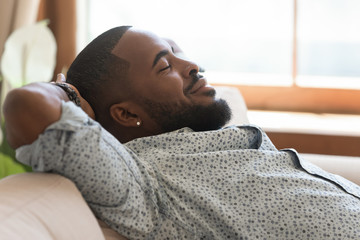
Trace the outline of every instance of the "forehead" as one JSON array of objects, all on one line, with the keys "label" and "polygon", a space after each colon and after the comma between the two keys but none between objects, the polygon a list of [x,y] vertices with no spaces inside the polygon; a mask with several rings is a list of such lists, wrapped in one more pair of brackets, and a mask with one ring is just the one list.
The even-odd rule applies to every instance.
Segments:
[{"label": "forehead", "polygon": [[131,28],[125,33],[116,45],[112,51],[112,55],[113,54],[129,62],[131,67],[139,67],[139,66],[151,68],[153,59],[159,51],[169,48],[169,46],[166,41],[160,38],[156,35],[152,33],[145,31],[135,29]]}]

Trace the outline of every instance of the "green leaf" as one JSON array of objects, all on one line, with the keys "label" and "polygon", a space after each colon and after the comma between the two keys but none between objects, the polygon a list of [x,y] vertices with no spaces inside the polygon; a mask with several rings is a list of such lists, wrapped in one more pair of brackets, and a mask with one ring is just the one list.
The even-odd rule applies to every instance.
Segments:
[{"label": "green leaf", "polygon": [[[15,160],[15,151],[11,148],[6,140],[6,136],[5,135],[2,144],[1,142],[0,149],[0,179],[9,175],[10,175],[23,172],[27,172],[32,171],[32,168],[21,163]],[[1,127],[1,131],[5,133],[4,128],[4,124],[2,121]]]},{"label": "green leaf", "polygon": [[22,164],[16,161],[10,157],[2,153],[0,153],[0,179],[10,175],[20,173],[29,171],[29,169]]}]

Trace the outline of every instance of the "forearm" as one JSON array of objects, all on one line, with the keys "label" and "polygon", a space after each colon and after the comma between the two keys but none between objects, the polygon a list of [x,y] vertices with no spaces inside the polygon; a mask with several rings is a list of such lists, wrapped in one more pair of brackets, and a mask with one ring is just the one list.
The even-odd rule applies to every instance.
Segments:
[{"label": "forearm", "polygon": [[61,115],[61,100],[69,101],[69,100],[65,92],[60,88],[52,84],[46,83],[34,83],[11,91],[6,97],[3,110],[4,114],[7,139],[11,147],[17,148],[23,145],[32,143],[46,128],[48,126],[58,120]]}]

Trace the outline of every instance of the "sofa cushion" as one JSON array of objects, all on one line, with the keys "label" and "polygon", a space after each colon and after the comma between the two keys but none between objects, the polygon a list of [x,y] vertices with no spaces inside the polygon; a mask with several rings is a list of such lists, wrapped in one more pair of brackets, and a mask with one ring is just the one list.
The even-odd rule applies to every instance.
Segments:
[{"label": "sofa cushion", "polygon": [[226,100],[229,106],[232,111],[232,118],[227,125],[227,126],[232,125],[236,125],[249,124],[249,120],[247,114],[247,107],[244,100],[243,96],[237,88],[231,87],[217,86],[215,87],[216,91],[216,96],[225,100]]},{"label": "sofa cushion", "polygon": [[97,222],[96,219],[79,192],[71,181],[61,176],[55,174],[37,173],[24,173],[6,177],[0,181],[0,235],[2,240],[33,239],[41,240],[66,239],[94,239],[98,240],[105,239]]},{"label": "sofa cushion", "polygon": [[338,156],[331,155],[311,154],[306,154],[302,153],[301,155],[304,159],[309,161],[318,166],[324,170],[329,172],[343,177],[355,183],[360,186],[360,157]]}]

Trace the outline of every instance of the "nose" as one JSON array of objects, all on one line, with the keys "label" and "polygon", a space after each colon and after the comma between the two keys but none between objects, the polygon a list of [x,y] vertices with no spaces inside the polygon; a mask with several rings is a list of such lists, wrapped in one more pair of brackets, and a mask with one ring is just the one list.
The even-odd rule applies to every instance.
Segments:
[{"label": "nose", "polygon": [[186,60],[182,60],[183,62],[183,67],[184,65],[182,72],[182,73],[185,78],[189,78],[190,77],[194,74],[197,74],[199,71],[199,66],[195,63],[191,61]]}]

